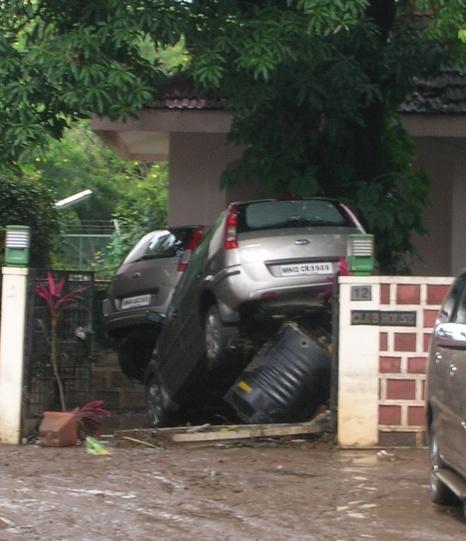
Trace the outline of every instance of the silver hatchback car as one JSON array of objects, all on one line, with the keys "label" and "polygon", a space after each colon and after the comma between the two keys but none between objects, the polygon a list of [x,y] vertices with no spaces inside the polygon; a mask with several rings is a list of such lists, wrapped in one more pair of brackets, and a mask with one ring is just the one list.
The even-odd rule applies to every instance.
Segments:
[{"label": "silver hatchback car", "polygon": [[[187,389],[202,389],[203,385],[193,384],[199,373],[224,372],[232,357],[237,357],[242,345],[258,331],[271,329],[271,321],[302,315],[308,312],[322,310],[324,294],[338,272],[341,258],[346,256],[349,236],[365,232],[352,212],[340,202],[323,198],[288,198],[260,200],[232,203],[206,232],[175,290],[146,375],[148,406],[152,423],[159,424],[165,413],[190,395]],[[372,255],[372,239],[362,235],[362,251]]]}]

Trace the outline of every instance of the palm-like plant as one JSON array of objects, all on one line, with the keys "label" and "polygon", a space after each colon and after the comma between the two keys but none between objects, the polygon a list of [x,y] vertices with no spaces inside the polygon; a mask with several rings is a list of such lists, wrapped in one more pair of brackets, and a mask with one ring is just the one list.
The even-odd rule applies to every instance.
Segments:
[{"label": "palm-like plant", "polygon": [[110,412],[103,407],[104,402],[101,400],[95,400],[90,402],[89,402],[84,405],[73,410],[77,421],[80,434],[83,440],[86,436],[99,437],[100,433],[100,429],[103,417],[110,415]]},{"label": "palm-like plant", "polygon": [[60,374],[58,359],[58,325],[61,313],[64,309],[68,308],[79,299],[80,295],[85,288],[81,287],[69,292],[65,293],[66,278],[62,277],[58,282],[55,282],[53,272],[48,272],[47,277],[47,284],[43,283],[38,283],[35,288],[36,294],[47,303],[50,316],[50,331],[49,335],[50,351],[50,360],[59,392],[60,403],[62,411],[66,411],[66,407],[64,389]]}]

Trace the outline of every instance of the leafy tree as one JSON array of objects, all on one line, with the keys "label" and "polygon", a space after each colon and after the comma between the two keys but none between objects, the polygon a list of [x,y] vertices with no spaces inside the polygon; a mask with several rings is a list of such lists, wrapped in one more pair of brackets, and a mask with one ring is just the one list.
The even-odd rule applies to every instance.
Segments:
[{"label": "leafy tree", "polygon": [[99,257],[95,264],[102,270],[114,270],[124,256],[144,234],[150,231],[167,225],[168,191],[168,170],[166,162],[149,165],[145,175],[134,183],[128,200],[116,206],[114,215],[119,225],[119,230],[114,234],[105,257]]},{"label": "leafy tree", "polygon": [[23,159],[18,162],[24,174],[39,174],[45,183],[54,193],[57,200],[67,197],[82,190],[91,189],[94,195],[84,203],[63,209],[59,212],[66,217],[66,221],[101,220],[111,220],[118,205],[124,205],[125,200],[132,201],[134,194],[134,185],[147,167],[136,161],[127,161],[120,158],[106,146],[102,142],[91,130],[88,121],[82,121],[64,130],[61,140],[48,139],[48,144],[41,153],[27,160]]},{"label": "leafy tree", "polygon": [[386,271],[404,269],[412,229],[421,231],[420,210],[426,203],[426,180],[409,169],[411,156],[399,143],[402,131],[393,112],[413,86],[414,77],[433,73],[446,61],[463,58],[465,31],[465,2],[461,0],[258,0],[116,0],[68,2],[57,0],[12,0],[0,3],[0,156],[9,161],[44,141],[44,132],[60,137],[70,118],[82,118],[95,114],[120,120],[137,111],[167,84],[167,75],[158,53],[185,40],[186,52],[180,66],[185,76],[193,79],[199,92],[223,97],[235,114],[231,139],[247,146],[239,169],[224,176],[224,183],[259,178],[268,192],[326,194],[354,201],[368,226],[377,234],[380,260]]},{"label": "leafy tree", "polygon": [[[135,241],[149,230],[166,225],[167,220],[168,176],[166,162],[156,164],[123,160],[105,146],[91,130],[88,121],[80,121],[64,131],[63,137],[59,140],[50,139],[47,147],[34,158],[20,160],[19,165],[25,177],[40,179],[52,192],[55,200],[64,198],[84,189],[91,189],[93,193],[92,197],[84,202],[64,209],[55,210],[62,232],[70,225],[79,226],[87,221],[109,221],[116,218],[119,225],[119,233],[114,235],[110,249],[99,255],[96,267],[114,268],[124,254]],[[69,264],[63,256],[61,243],[56,245],[54,253],[54,266],[68,268]]]},{"label": "leafy tree", "polygon": [[0,168],[0,236],[4,231],[6,225],[28,225],[31,229],[30,265],[34,267],[43,267],[49,263],[49,255],[58,231],[57,215],[53,205],[53,196],[50,190],[44,186],[37,175],[25,177],[14,171],[6,168]]}]

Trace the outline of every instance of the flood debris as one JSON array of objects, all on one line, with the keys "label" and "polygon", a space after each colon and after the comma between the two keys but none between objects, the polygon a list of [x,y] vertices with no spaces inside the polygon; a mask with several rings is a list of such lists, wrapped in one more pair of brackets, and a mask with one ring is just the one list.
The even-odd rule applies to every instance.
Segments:
[{"label": "flood debris", "polygon": [[87,452],[93,455],[100,456],[111,456],[112,454],[99,440],[91,436],[86,436],[85,441],[85,445]]},{"label": "flood debris", "polygon": [[118,431],[115,435],[115,445],[119,447],[128,447],[141,445],[161,447],[187,444],[208,445],[213,445],[223,442],[233,442],[263,439],[315,435],[321,434],[323,430],[319,423],[311,421],[302,423],[284,424],[227,425],[192,427],[160,428],[127,430]]},{"label": "flood debris", "polygon": [[320,405],[329,401],[332,357],[327,348],[323,347],[323,337],[315,338],[294,323],[288,322],[282,326],[277,334],[255,357],[238,378],[223,398],[235,411],[242,421],[248,424],[302,422],[311,419]]},{"label": "flood debris", "polygon": [[393,461],[397,460],[397,457],[395,453],[388,451],[384,449],[380,449],[376,454],[377,458],[380,460]]}]

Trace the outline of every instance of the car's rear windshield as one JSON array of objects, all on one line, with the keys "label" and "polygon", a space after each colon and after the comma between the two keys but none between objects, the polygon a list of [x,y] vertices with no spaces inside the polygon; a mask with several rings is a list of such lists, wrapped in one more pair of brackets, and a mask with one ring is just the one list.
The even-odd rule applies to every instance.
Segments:
[{"label": "car's rear windshield", "polygon": [[326,226],[345,226],[356,227],[350,218],[336,202],[328,200],[314,199],[305,199],[301,200],[272,200],[247,203],[238,205],[238,232],[244,232],[287,227]]},{"label": "car's rear windshield", "polygon": [[177,251],[183,249],[193,233],[195,228],[187,227],[185,228],[178,228],[163,230],[157,230],[149,233],[140,239],[124,260],[123,263],[131,263],[143,259],[152,259],[174,257],[177,253]]}]

